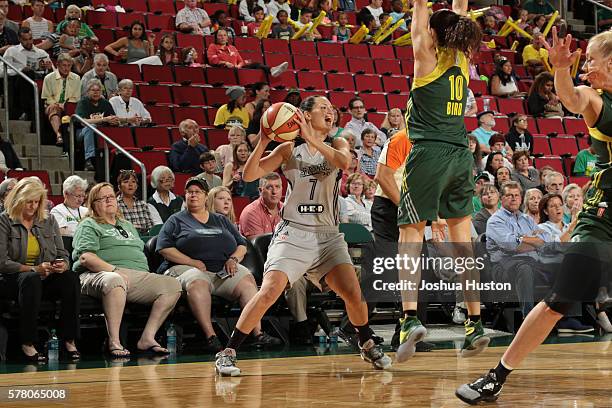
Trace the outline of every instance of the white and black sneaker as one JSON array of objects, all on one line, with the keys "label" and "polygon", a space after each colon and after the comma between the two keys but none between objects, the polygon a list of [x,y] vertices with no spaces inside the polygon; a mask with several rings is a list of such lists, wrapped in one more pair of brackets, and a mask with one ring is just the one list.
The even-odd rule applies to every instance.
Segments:
[{"label": "white and black sneaker", "polygon": [[280,64],[272,68],[271,68],[270,72],[272,77],[277,77],[279,76],[287,70],[288,66],[288,62],[284,62]]},{"label": "white and black sneaker", "polygon": [[375,368],[380,369],[387,369],[391,367],[392,361],[390,357],[386,356],[382,349],[380,345],[375,344],[374,339],[369,339],[363,346],[359,345],[361,358],[365,361],[371,363]]},{"label": "white and black sneaker", "polygon": [[234,349],[227,348],[221,351],[216,354],[215,359],[215,370],[218,375],[225,376],[230,376],[232,377],[240,375],[241,371],[236,365],[236,353]]},{"label": "white and black sneaker", "polygon": [[496,401],[503,387],[503,385],[497,381],[495,372],[492,368],[487,374],[479,378],[475,381],[469,384],[463,384],[456,390],[455,395],[464,402],[474,405],[484,402],[492,402]]}]

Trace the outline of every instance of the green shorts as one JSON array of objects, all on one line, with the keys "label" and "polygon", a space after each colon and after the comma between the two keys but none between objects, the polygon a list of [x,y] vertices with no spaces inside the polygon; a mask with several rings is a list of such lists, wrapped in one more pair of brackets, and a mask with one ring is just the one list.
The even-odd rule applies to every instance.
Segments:
[{"label": "green shorts", "polygon": [[421,142],[414,145],[408,157],[404,172],[398,215],[398,225],[413,224],[429,220],[460,218],[472,214],[473,210],[472,198],[474,193],[473,164],[473,156],[468,148],[444,143],[428,142]]},{"label": "green shorts", "polygon": [[607,206],[612,207],[612,189],[610,188],[612,183],[612,167],[598,172],[592,175],[592,182],[590,187],[585,196],[583,210],[579,213],[577,225],[572,234],[572,242],[590,242],[597,243],[612,242],[612,209]]}]

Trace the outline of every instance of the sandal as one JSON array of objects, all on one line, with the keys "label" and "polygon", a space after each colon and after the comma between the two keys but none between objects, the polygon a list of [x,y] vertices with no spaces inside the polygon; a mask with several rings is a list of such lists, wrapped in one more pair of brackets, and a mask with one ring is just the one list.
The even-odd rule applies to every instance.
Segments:
[{"label": "sandal", "polygon": [[78,350],[70,351],[68,350],[64,347],[62,350],[62,359],[66,360],[67,361],[76,361],[80,360],[81,356],[80,352]]},{"label": "sandal", "polygon": [[32,363],[43,364],[47,362],[47,357],[44,355],[38,352],[31,356],[29,356],[22,352],[22,356],[24,361],[27,363]]},{"label": "sandal", "polygon": [[139,349],[137,350],[139,355],[160,356],[166,356],[170,354],[170,351],[169,351],[158,344],[150,347],[145,350]]},{"label": "sandal", "polygon": [[56,141],[56,146],[62,147],[63,145],[64,147],[64,141],[62,136],[57,136]]},{"label": "sandal", "polygon": [[[107,338],[104,343],[104,354],[112,360],[123,359],[128,359],[131,357],[131,353],[126,349],[123,347],[116,347],[110,348],[110,344]],[[126,354],[120,354],[117,352],[123,352]]]}]

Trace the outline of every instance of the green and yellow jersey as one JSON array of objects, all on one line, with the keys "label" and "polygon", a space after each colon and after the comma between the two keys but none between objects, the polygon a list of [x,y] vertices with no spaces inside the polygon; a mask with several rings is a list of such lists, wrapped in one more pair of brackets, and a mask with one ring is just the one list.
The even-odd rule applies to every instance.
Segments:
[{"label": "green and yellow jersey", "polygon": [[597,206],[600,201],[608,201],[612,186],[612,95],[608,92],[599,91],[602,98],[602,109],[598,118],[594,126],[588,128],[592,143],[593,149],[597,158],[596,168],[593,174],[591,188],[588,193],[585,202],[587,208],[591,206]]},{"label": "green and yellow jersey", "polygon": [[455,52],[442,48],[437,50],[437,64],[435,70],[426,76],[414,79],[410,96],[407,107],[406,119],[408,136],[413,143],[421,141],[432,141],[441,142],[468,147],[467,133],[464,121],[464,110],[468,93],[469,71],[467,58],[461,51]]}]

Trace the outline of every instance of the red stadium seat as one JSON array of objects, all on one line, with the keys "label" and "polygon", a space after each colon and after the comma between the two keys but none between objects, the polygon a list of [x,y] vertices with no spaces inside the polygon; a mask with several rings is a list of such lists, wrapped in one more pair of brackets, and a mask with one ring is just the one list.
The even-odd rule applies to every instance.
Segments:
[{"label": "red stadium seat", "polygon": [[146,1],[138,0],[121,0],[120,2],[121,6],[125,9],[127,13],[131,13],[132,11],[145,12],[145,13],[149,11],[147,6],[147,2]]},{"label": "red stadium seat", "polygon": [[359,74],[354,76],[356,87],[357,90],[361,92],[368,92],[366,91],[375,92],[383,92],[383,89],[381,81],[380,76],[376,75],[369,75]]},{"label": "red stadium seat", "polygon": [[238,83],[234,69],[218,67],[207,67],[206,70],[206,76],[208,83],[214,86],[228,86],[237,85]]},{"label": "red stadium seat", "polygon": [[304,89],[328,89],[325,81],[325,76],[323,72],[316,71],[314,72],[298,71],[296,74],[299,88]]},{"label": "red stadium seat", "polygon": [[350,57],[348,59],[348,63],[350,71],[357,74],[362,73],[371,74],[375,74],[374,66],[371,59],[354,58]]},{"label": "red stadium seat", "polygon": [[535,167],[539,169],[545,166],[551,166],[554,170],[564,174],[563,164],[561,158],[557,156],[550,156],[546,157],[535,158],[534,161]]},{"label": "red stadium seat", "polygon": [[482,63],[478,64],[478,71],[480,75],[484,75],[490,78],[494,72],[495,70],[495,65],[493,64]]},{"label": "red stadium seat", "polygon": [[402,74],[409,77],[414,77],[414,64],[412,61],[406,62],[408,61],[402,61],[400,65],[402,70]]},{"label": "red stadium seat", "polygon": [[547,135],[551,133],[555,133],[559,135],[564,134],[565,132],[562,122],[560,118],[539,118],[535,120],[537,121],[538,133],[545,134]]},{"label": "red stadium seat", "polygon": [[397,93],[398,91],[401,93],[409,93],[410,89],[409,81],[406,77],[402,76],[382,76],[383,87],[384,91],[390,93],[388,92]]},{"label": "red stadium seat", "polygon": [[381,113],[371,112],[367,114],[367,120],[379,128],[380,128],[386,116],[386,113]]},{"label": "red stadium seat", "polygon": [[146,82],[151,82],[166,83],[170,84],[175,82],[174,76],[172,70],[170,66],[163,66],[147,65],[145,64],[141,66],[143,81]]},{"label": "red stadium seat", "polygon": [[414,56],[413,47],[409,46],[395,46],[395,53],[398,59],[403,60],[409,60],[414,61]]},{"label": "red stadium seat", "polygon": [[[289,42],[290,46],[292,55],[304,55],[317,56],[317,50],[315,46],[315,42],[311,41],[292,40]],[[265,50],[265,45],[264,48]]]},{"label": "red stadium seat", "polygon": [[586,137],[576,137],[579,149],[580,150],[588,149],[589,145],[588,146],[589,136],[584,136]]},{"label": "red stadium seat", "polygon": [[153,127],[149,128],[139,127],[135,127],[134,130],[134,137],[136,142],[136,146],[140,148],[147,146],[152,146],[157,149],[163,149],[168,150],[170,147],[170,141],[167,127]]},{"label": "red stadium seat", "polygon": [[213,16],[212,15],[219,10],[223,11],[227,14],[229,13],[228,6],[227,4],[223,3],[202,3],[202,6],[209,16]]},{"label": "red stadium seat", "polygon": [[363,99],[366,110],[371,110],[373,109],[378,112],[385,112],[389,110],[386,97],[384,93],[360,93],[359,96]]},{"label": "red stadium seat", "polygon": [[497,99],[493,96],[488,96],[486,97],[476,97],[477,108],[479,112],[484,111],[485,109],[485,101],[488,101],[488,106],[485,110],[491,110],[499,113],[499,109],[497,105]]},{"label": "red stadium seat", "polygon": [[[134,151],[130,153],[144,164],[147,172],[147,174],[151,174],[153,169],[158,166],[168,166],[168,162],[166,152],[153,150],[144,152]],[[134,170],[138,173],[141,173],[141,168],[134,163],[133,166]]]},{"label": "red stadium seat", "polygon": [[206,114],[208,121],[208,123],[212,126],[214,123],[218,109],[218,108],[210,106],[208,107],[207,108],[205,114]]},{"label": "red stadium seat", "polygon": [[565,117],[567,118],[562,119],[565,126],[565,134],[572,134],[577,135],[575,134],[581,133],[588,136],[588,129],[583,119]]},{"label": "red stadium seat", "polygon": [[478,122],[476,117],[464,117],[464,120],[466,128],[467,131],[470,132],[478,128]]},{"label": "red stadium seat", "polygon": [[246,51],[241,51],[241,54],[246,64],[247,63],[257,62],[263,64],[264,62],[263,53],[259,51],[250,51],[244,50]]},{"label": "red stadium seat", "polygon": [[113,12],[107,12],[89,11],[86,15],[86,21],[88,25],[94,28],[104,27],[115,28],[118,26],[117,21],[117,13]]},{"label": "red stadium seat", "polygon": [[396,58],[394,50],[392,45],[374,45],[370,44],[369,47],[370,54],[372,59],[386,59],[393,60]]},{"label": "red stadium seat", "polygon": [[105,46],[110,44],[115,41],[115,33],[113,30],[105,28],[100,28],[93,30],[99,42],[99,48],[103,50]]},{"label": "red stadium seat", "polygon": [[343,106],[348,108],[348,104],[351,99],[355,97],[355,93],[344,91],[330,91],[329,96],[330,102],[335,106],[342,110]]},{"label": "red stadium seat", "polygon": [[46,170],[24,170],[26,171],[9,170],[7,174],[7,178],[14,178],[19,180],[26,177],[32,177],[34,176],[39,178],[50,192],[51,184],[49,174]]},{"label": "red stadium seat", "polygon": [[367,44],[359,44],[343,43],[344,53],[347,57],[358,58],[370,59],[369,49]]},{"label": "red stadium seat", "polygon": [[176,43],[177,47],[182,48],[187,48],[191,47],[195,48],[199,55],[201,56],[205,55],[205,50],[203,38],[201,35],[188,34],[177,32],[176,35]]},{"label": "red stadium seat", "polygon": [[569,182],[572,183],[578,184],[581,188],[582,187],[587,184],[590,180],[591,179],[590,177],[582,176],[573,176],[569,178]]},{"label": "red stadium seat", "polygon": [[314,56],[300,55],[293,55],[293,65],[296,70],[313,71],[317,71],[321,70],[321,66],[318,57]]},{"label": "red stadium seat", "polygon": [[320,57],[327,56],[344,56],[343,51],[342,44],[338,43],[324,42],[317,42],[317,55],[322,56]]},{"label": "red stadium seat", "polygon": [[410,95],[408,93],[398,94],[394,94],[390,93],[386,95],[389,108],[389,109],[398,108],[402,110],[406,110],[408,100],[409,100]]},{"label": "red stadium seat", "polygon": [[289,45],[287,40],[267,38],[262,40],[262,47],[264,52],[275,53],[290,54]]},{"label": "red stadium seat", "polygon": [[242,212],[246,206],[250,204],[250,198],[246,197],[233,196],[232,198],[234,209],[237,221],[238,221]]},{"label": "red stadium seat", "polygon": [[175,86],[171,88],[174,102],[175,104],[187,106],[194,105],[202,106],[206,105],[206,100],[205,100],[202,87],[190,86]]},{"label": "red stadium seat", "polygon": [[207,147],[212,150],[216,149],[220,146],[228,143],[228,130],[212,128],[207,130],[207,143],[208,141]]},{"label": "red stadium seat", "polygon": [[173,15],[165,14],[158,15],[154,14],[147,14],[147,28],[154,31],[159,30],[175,30],[175,26],[174,19]]},{"label": "red stadium seat", "polygon": [[345,57],[324,56],[320,59],[323,72],[324,71],[334,73],[342,73],[349,72],[347,62]]},{"label": "red stadium seat", "polygon": [[128,13],[117,13],[117,26],[129,31],[129,28],[133,22],[138,21],[145,25],[146,21],[146,17],[144,13],[140,12],[132,12]]},{"label": "red stadium seat", "polygon": [[297,88],[297,83],[295,74],[293,70],[289,70],[284,72],[284,73],[277,77],[271,77],[269,83],[270,87],[277,88]]},{"label": "red stadium seat", "polygon": [[261,53],[261,42],[258,38],[252,37],[240,37],[236,36],[234,40],[234,44],[237,49],[242,53],[243,51],[256,52]]},{"label": "red stadium seat", "polygon": [[[191,84],[206,84],[209,82],[206,80],[205,73],[206,71],[200,67],[174,66],[175,74],[175,79],[177,83],[182,84],[190,85]],[[232,76],[234,76],[233,70],[226,70],[224,71],[230,71]],[[218,69],[216,68],[207,68],[210,69]]]},{"label": "red stadium seat", "polygon": [[515,113],[526,114],[524,103],[524,99],[520,98],[499,98],[498,101],[499,111],[507,116],[511,113]]},{"label": "red stadium seat", "polygon": [[192,119],[196,121],[198,125],[203,126],[208,125],[208,119],[206,113],[206,108],[202,106],[192,106],[188,107],[174,107],[174,111],[175,123],[178,124],[183,120],[188,119]]},{"label": "red stadium seat", "polygon": [[141,74],[139,68],[137,64],[126,64],[114,63],[110,62],[109,67],[110,71],[116,75],[119,80],[126,79],[130,79],[135,82],[141,82]]},{"label": "red stadium seat", "polygon": [[[118,144],[122,147],[135,147],[134,139],[132,133],[132,129],[129,127],[99,127],[98,129],[112,140]],[[104,142],[102,138],[98,138],[98,147],[102,149]],[[109,146],[109,150],[113,148],[112,146]]]},{"label": "red stadium seat", "polygon": [[493,64],[494,62],[493,56],[493,52],[487,51],[482,51],[481,49],[481,51],[474,55],[473,62],[475,64]]},{"label": "red stadium seat", "polygon": [[174,186],[173,193],[179,196],[184,196],[185,192],[185,185],[188,179],[192,177],[192,174],[188,173],[177,173],[179,172],[175,173],[175,181]]},{"label": "red stadium seat", "polygon": [[156,104],[154,105],[161,104],[168,105],[172,104],[172,98],[170,90],[170,86],[162,85],[150,85],[140,84],[137,86],[139,98],[145,105]]},{"label": "red stadium seat", "polygon": [[265,52],[264,55],[264,60],[266,65],[273,67],[285,62],[287,62],[289,70],[294,68],[293,61],[290,54],[280,53],[275,53]]},{"label": "red stadium seat", "polygon": [[166,0],[147,0],[149,11],[153,13],[159,14],[161,13],[175,15],[177,10],[175,8],[174,2]]},{"label": "red stadium seat", "polygon": [[500,133],[504,134],[508,133],[509,129],[509,125],[507,117],[503,117],[497,116],[495,117],[496,125],[494,128],[494,130]]},{"label": "red stadium seat", "polygon": [[266,76],[263,70],[257,69],[239,69],[237,72],[239,85],[240,84],[245,87],[249,87],[258,82],[267,82]]},{"label": "red stadium seat", "polygon": [[529,133],[530,131],[532,134],[536,134],[538,133],[537,128],[537,124],[535,118],[528,116],[527,119]]},{"label": "red stadium seat", "polygon": [[549,139],[551,146],[551,151],[553,155],[564,156],[568,155],[572,156],[576,156],[578,152],[578,148],[575,136],[569,137],[554,137]]},{"label": "red stadium seat", "polygon": [[167,106],[163,106],[147,106],[147,109],[150,113],[152,117],[152,121],[158,125],[173,125],[174,121],[172,113],[172,109]]},{"label": "red stadium seat", "polygon": [[401,75],[401,66],[399,60],[392,60],[376,59],[375,61],[374,59],[375,71],[377,74],[386,75]]},{"label": "red stadium seat", "polygon": [[326,75],[328,87],[328,89],[333,90],[355,91],[355,85],[352,73],[329,73]]},{"label": "red stadium seat", "polygon": [[550,144],[549,146],[548,138],[544,136],[533,136],[534,140],[533,145],[533,151],[534,155],[551,155]]},{"label": "red stadium seat", "polygon": [[488,89],[487,82],[482,80],[477,80],[471,79],[470,78],[469,87],[473,92],[476,95],[480,94],[481,95],[487,95],[489,94]]}]

